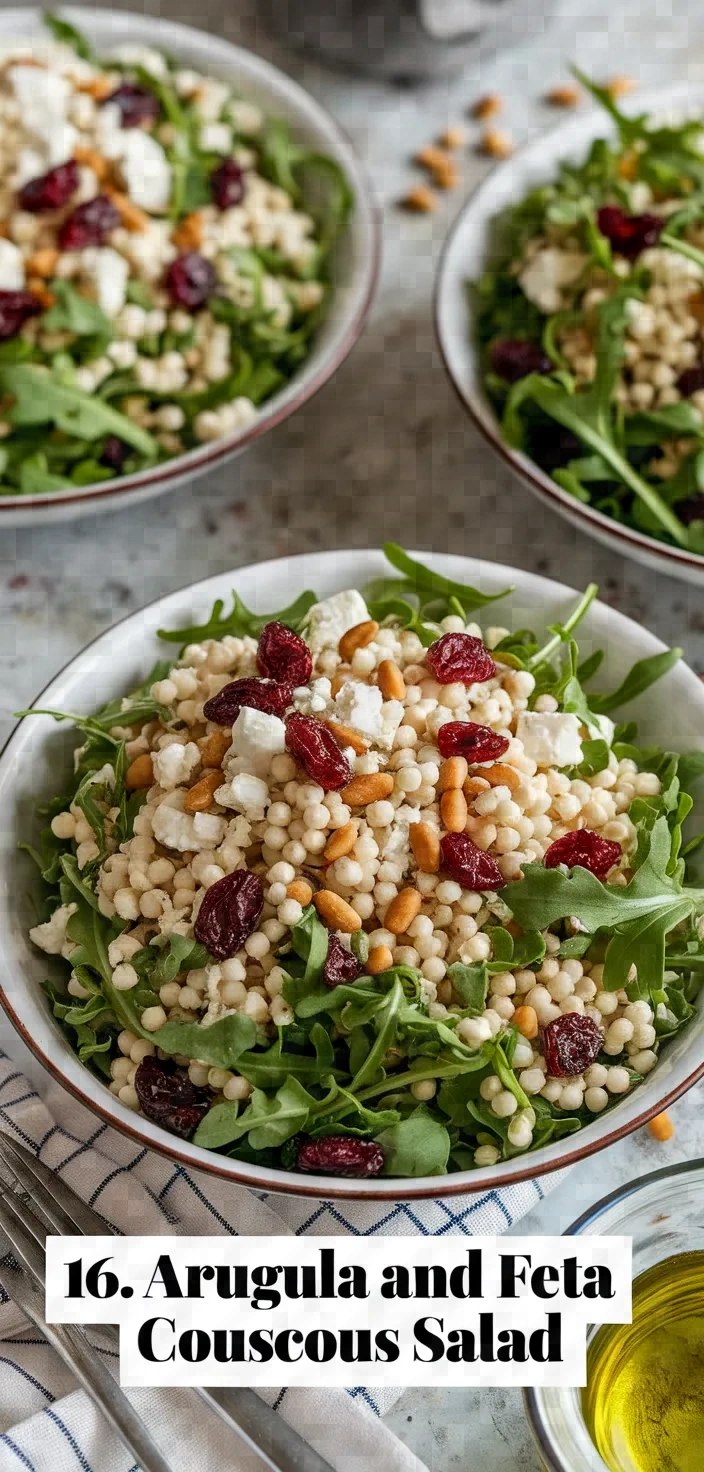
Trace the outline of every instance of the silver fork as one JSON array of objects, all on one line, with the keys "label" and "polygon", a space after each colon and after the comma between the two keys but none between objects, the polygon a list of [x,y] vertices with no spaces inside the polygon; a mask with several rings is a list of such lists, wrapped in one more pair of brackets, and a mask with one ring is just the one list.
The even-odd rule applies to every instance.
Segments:
[{"label": "silver fork", "polygon": [[[171,1472],[131,1404],[97,1356],[82,1331],[70,1325],[47,1325],[44,1316],[43,1292],[45,1284],[44,1243],[48,1232],[60,1235],[94,1235],[115,1234],[115,1229],[87,1204],[66,1183],[12,1137],[0,1129],[0,1225],[26,1271],[18,1274],[0,1263],[0,1283],[65,1359],[76,1352],[75,1339],[80,1335],[82,1349],[88,1350],[87,1372],[91,1373],[97,1365],[102,1373],[100,1391],[107,1379],[108,1405],[113,1407],[115,1394],[122,1401],[146,1438],[139,1452],[103,1404],[73,1359],[68,1361],[80,1381],[133,1452],[145,1472]],[[251,1389],[243,1387],[210,1387],[197,1389],[196,1394],[256,1453],[269,1472],[334,1472],[329,1463]],[[101,1325],[101,1330],[113,1344],[118,1342],[118,1329]]]}]

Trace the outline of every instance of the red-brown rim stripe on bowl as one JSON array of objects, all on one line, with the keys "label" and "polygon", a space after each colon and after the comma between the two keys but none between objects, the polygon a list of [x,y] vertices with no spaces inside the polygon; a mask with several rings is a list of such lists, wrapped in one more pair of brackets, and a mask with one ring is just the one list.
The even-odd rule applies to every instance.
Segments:
[{"label": "red-brown rim stripe on bowl", "polygon": [[[421,1188],[413,1185],[412,1179],[403,1179],[403,1191],[390,1185],[382,1190],[376,1189],[376,1180],[368,1180],[366,1191],[355,1193],[353,1186],[341,1188],[334,1177],[312,1177],[281,1171],[282,1185],[266,1183],[238,1165],[223,1165],[224,1157],[206,1152],[206,1159],[194,1162],[178,1148],[174,1136],[163,1130],[163,1141],[146,1142],[143,1135],[126,1121],[121,1120],[67,1079],[58,1067],[48,1058],[17,1015],[0,980],[0,1004],[28,1049],[57,1082],[90,1111],[96,1113],[108,1124],[144,1148],[152,1149],[189,1169],[203,1170],[224,1180],[274,1194],[293,1195],[321,1199],[398,1201],[478,1194],[511,1185],[562,1169],[614,1144],[670,1107],[704,1076],[704,1061],[677,1087],[630,1122],[621,1125],[600,1141],[589,1142],[558,1159],[531,1164],[530,1151],[525,1157],[526,1167],[509,1175],[498,1174],[483,1185],[472,1185],[472,1172],[437,1177],[437,1182]],[[34,699],[33,705],[42,700],[47,689],[76,661],[73,655],[52,677]],[[101,631],[79,653],[84,654],[103,638],[106,631]],[[0,750],[0,761],[18,730],[15,726]],[[133,611],[111,625],[111,631],[135,616]],[[158,605],[162,599],[156,597],[136,613]],[[188,583],[174,593],[186,593],[196,585]]]},{"label": "red-brown rim stripe on bowl", "polygon": [[[461,386],[449,362],[445,349],[444,336],[440,326],[440,302],[445,263],[455,237],[458,233],[468,210],[486,183],[506,163],[502,161],[494,165],[470,194],[451,228],[443,247],[435,280],[433,310],[435,334],[446,373],[455,392],[484,439],[523,482],[529,484],[540,496],[569,511],[572,516],[580,517],[631,545],[662,557],[665,562],[672,561],[701,570],[704,581],[704,556],[686,551],[624,526],[613,519],[571,497],[527,457],[518,455],[503,440],[498,426],[491,423],[488,416],[493,413],[488,404],[484,405],[478,393],[471,394]],[[533,138],[512,156],[514,160],[535,143]],[[467,327],[471,333],[472,321],[470,313]]]}]

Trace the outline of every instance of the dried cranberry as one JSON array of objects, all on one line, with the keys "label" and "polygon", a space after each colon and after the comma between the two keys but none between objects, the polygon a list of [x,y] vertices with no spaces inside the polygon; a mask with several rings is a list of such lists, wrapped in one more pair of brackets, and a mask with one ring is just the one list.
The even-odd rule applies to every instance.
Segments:
[{"label": "dried cranberry", "polygon": [[29,181],[19,190],[19,202],[23,210],[33,213],[43,213],[59,209],[66,205],[79,186],[79,171],[77,163],[72,159],[65,163],[54,167],[45,174]]},{"label": "dried cranberry", "polygon": [[223,210],[240,204],[244,196],[244,178],[242,169],[234,158],[227,158],[211,173],[210,182],[213,198],[218,208]]},{"label": "dried cranberry", "polygon": [[618,253],[630,259],[634,259],[645,249],[656,245],[664,224],[663,220],[651,214],[629,215],[618,206],[604,206],[598,212],[597,221],[600,232],[607,238]]},{"label": "dried cranberry", "polygon": [[112,435],[107,437],[104,443],[101,458],[101,463],[112,469],[118,471],[122,470],[125,461],[132,452],[131,447],[117,436]]},{"label": "dried cranberry", "polygon": [[704,493],[699,493],[688,498],[677,505],[676,509],[683,524],[689,526],[693,521],[704,520]]},{"label": "dried cranberry", "polygon": [[233,725],[242,707],[252,708],[281,718],[292,701],[292,688],[290,684],[282,684],[273,680],[244,677],[231,682],[204,704],[204,719],[225,726]]},{"label": "dried cranberry", "polygon": [[42,311],[43,307],[38,297],[28,291],[9,291],[1,290],[0,295],[0,340],[7,340],[17,335],[26,320]]},{"label": "dried cranberry", "polygon": [[196,251],[181,255],[172,262],[166,273],[166,286],[175,305],[192,310],[202,306],[214,290],[217,283],[216,273],[211,263]]},{"label": "dried cranberry", "polygon": [[257,664],[262,673],[276,680],[280,680],[291,686],[297,687],[305,685],[310,679],[312,671],[312,654],[302,638],[287,626],[277,621],[272,621],[263,628],[259,639],[257,651]]},{"label": "dried cranberry", "polygon": [[371,1141],[367,1141],[347,1136],[338,1135],[308,1139],[298,1148],[297,1167],[302,1171],[361,1178],[375,1176],[382,1170],[384,1163],[384,1153],[380,1146]]},{"label": "dried cranberry", "polygon": [[426,654],[426,660],[436,680],[443,685],[458,682],[469,684],[486,681],[497,674],[495,662],[479,638],[465,633],[453,632],[445,634],[430,646]]},{"label": "dried cranberry", "polygon": [[602,881],[621,856],[621,845],[617,842],[604,839],[592,830],[583,829],[567,833],[552,843],[544,855],[544,866],[550,869],[562,864],[570,868],[578,866],[588,870]]},{"label": "dried cranberry", "polygon": [[286,745],[288,750],[303,767],[308,775],[327,790],[339,789],[350,781],[352,774],[349,762],[328,728],[315,718],[296,712],[289,716],[286,723]]},{"label": "dried cranberry", "polygon": [[233,957],[256,928],[263,906],[263,886],[259,876],[245,869],[238,869],[217,881],[205,892],[194,926],[194,935],[219,962]]},{"label": "dried cranberry", "polygon": [[109,233],[120,224],[120,215],[112,200],[106,195],[98,195],[78,206],[64,223],[59,233],[59,244],[63,250],[78,250],[91,246],[101,245]]},{"label": "dried cranberry", "polygon": [[513,383],[531,373],[546,374],[552,372],[554,366],[551,360],[539,345],[520,339],[501,339],[493,344],[490,351],[490,361],[494,372],[509,383]]},{"label": "dried cranberry", "polygon": [[332,989],[341,984],[349,983],[357,979],[362,973],[362,969],[355,955],[344,947],[336,935],[330,935],[327,956],[323,972],[323,980],[325,985]]},{"label": "dried cranberry", "polygon": [[699,364],[682,372],[676,382],[676,387],[682,396],[687,398],[696,392],[704,389],[704,364]]},{"label": "dried cranberry", "polygon": [[480,763],[496,760],[507,751],[509,744],[508,739],[489,728],[473,722],[451,721],[440,727],[437,737],[437,743],[442,757],[449,757],[457,755],[464,756],[469,763]]},{"label": "dried cranberry", "polygon": [[160,105],[157,96],[145,86],[125,82],[106,98],[106,103],[116,104],[120,110],[122,127],[126,129],[153,125],[160,115]]},{"label": "dried cranberry", "polygon": [[567,1077],[581,1075],[596,1059],[604,1043],[603,1033],[597,1023],[589,1017],[576,1013],[566,1013],[556,1018],[548,1024],[543,1033],[543,1047],[548,1073],[551,1077]]},{"label": "dried cranberry", "polygon": [[443,834],[440,845],[443,865],[454,880],[464,888],[476,892],[481,892],[501,889],[505,882],[496,862],[490,855],[479,848],[465,832]]},{"label": "dried cranberry", "polygon": [[148,1056],[142,1060],[137,1069],[134,1084],[142,1111],[149,1119],[185,1139],[190,1138],[210,1107],[208,1097],[192,1084],[185,1070],[178,1069],[171,1059],[160,1060],[155,1056]]}]

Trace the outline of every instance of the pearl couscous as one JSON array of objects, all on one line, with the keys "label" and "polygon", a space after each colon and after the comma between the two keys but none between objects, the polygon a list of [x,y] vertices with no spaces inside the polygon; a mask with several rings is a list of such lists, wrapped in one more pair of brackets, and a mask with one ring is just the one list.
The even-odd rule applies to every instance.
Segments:
[{"label": "pearl couscous", "polygon": [[491,1164],[576,1132],[634,1088],[657,1064],[660,1046],[690,1020],[704,941],[704,893],[685,886],[679,831],[689,803],[680,790],[693,760],[638,748],[634,728],[616,725],[609,715],[664,673],[680,652],[642,662],[611,695],[587,693],[599,660],[578,675],[573,632],[597,590],[589,588],[571,615],[545,638],[473,621],[482,594],[442,579],[391,546],[386,555],[405,576],[392,596],[346,590],[318,602],[308,594],[277,616],[255,617],[236,596],[231,616],[218,604],[206,625],[166,635],[184,644],[176,663],[159,666],[142,688],[79,724],[73,797],[55,801],[36,857],[47,885],[46,918],[30,931],[34,945],[68,963],[67,987],[48,993],[81,1058],[102,1076],[122,1105],[185,1137],[249,1160],[322,1173],[424,1175]]},{"label": "pearl couscous", "polygon": [[43,43],[8,43],[0,53],[0,395],[0,492],[37,494],[114,479],[244,431],[256,420],[259,405],[287,382],[307,355],[329,299],[328,256],[352,206],[349,188],[335,160],[314,154],[292,139],[285,124],[264,114],[220,80],[177,66],[151,47],[123,45],[101,58],[67,22],[46,17],[56,37]]}]

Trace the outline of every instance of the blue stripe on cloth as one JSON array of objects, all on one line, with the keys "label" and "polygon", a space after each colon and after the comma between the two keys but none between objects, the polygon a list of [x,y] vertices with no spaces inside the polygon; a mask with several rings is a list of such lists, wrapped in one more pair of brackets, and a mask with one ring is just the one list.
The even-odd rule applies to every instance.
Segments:
[{"label": "blue stripe on cloth", "polygon": [[94,1472],[94,1471],[71,1432],[55,1411],[51,1409],[47,1409],[45,1413],[59,1428],[73,1451],[80,1466],[84,1472]]},{"label": "blue stripe on cloth", "polygon": [[[40,1381],[22,1366],[10,1358],[0,1355],[0,1364],[4,1364],[17,1373],[36,1389],[40,1391],[51,1404],[56,1398],[48,1388],[42,1385]],[[44,1341],[29,1341],[33,1343],[40,1343]],[[20,1341],[11,1341],[14,1343]]]},{"label": "blue stripe on cloth", "polygon": [[356,1387],[348,1391],[352,1399],[362,1399],[378,1417],[382,1415],[379,1407],[366,1387]]},{"label": "blue stripe on cloth", "polygon": [[7,1432],[0,1436],[0,1442],[8,1447],[18,1459],[24,1467],[26,1467],[31,1472],[37,1472],[34,1464],[22,1450],[13,1440]]},{"label": "blue stripe on cloth", "polygon": [[[206,1207],[210,1214],[229,1235],[238,1235],[236,1231],[231,1225],[216,1209],[200,1189],[188,1172],[181,1167],[178,1166],[176,1176],[185,1182],[201,1204]],[[161,1200],[174,1183],[173,1177],[161,1194]]]}]

